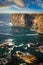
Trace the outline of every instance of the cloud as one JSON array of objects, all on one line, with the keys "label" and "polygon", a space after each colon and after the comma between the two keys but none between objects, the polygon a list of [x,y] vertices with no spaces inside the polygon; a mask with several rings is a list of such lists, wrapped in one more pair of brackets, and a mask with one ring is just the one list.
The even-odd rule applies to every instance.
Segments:
[{"label": "cloud", "polygon": [[43,8],[43,1],[41,0],[35,0],[34,3],[35,4],[40,7]]},{"label": "cloud", "polygon": [[7,0],[5,1],[12,2],[13,2],[18,5],[22,7],[24,7],[24,3],[23,0]]},{"label": "cloud", "polygon": [[24,3],[23,0],[6,0],[1,2],[3,3],[1,4],[0,5],[0,9],[5,8],[9,8],[13,7],[19,9],[23,8],[24,7]]},{"label": "cloud", "polygon": [[16,7],[14,6],[10,7],[12,6],[9,7],[1,7],[0,9],[0,13],[30,13],[35,12],[31,9],[27,9],[23,8],[24,9],[20,8],[22,9],[18,8],[16,9],[11,7]]},{"label": "cloud", "polygon": [[21,6],[24,7],[24,5],[23,0],[15,0],[15,4],[16,3]]},{"label": "cloud", "polygon": [[[40,11],[36,10],[38,11],[28,8],[29,9],[23,8],[19,9],[21,8],[16,8],[15,10],[15,6],[10,7],[12,6],[9,7],[4,7],[0,8],[0,13],[42,13],[43,11],[43,10]],[[13,9],[13,7],[14,7],[14,8]]]},{"label": "cloud", "polygon": [[[43,9],[40,10],[34,9],[34,6],[33,9],[31,8],[31,9],[29,8],[30,5],[35,4],[35,5],[40,7],[43,8],[43,4],[41,0],[34,0],[34,1],[32,1],[31,2],[27,0],[27,2],[29,2],[29,4],[24,4],[24,0],[5,0],[6,2],[9,3],[9,5],[8,4],[6,5],[6,4],[5,5],[3,4],[4,6],[2,6],[0,7],[0,13],[40,13],[41,12],[42,13],[43,12]],[[26,8],[25,5],[27,5]],[[25,0],[26,1],[26,0]],[[42,3],[42,4],[41,3]],[[37,5],[36,4],[37,4]]]},{"label": "cloud", "polygon": [[34,1],[31,0],[30,3],[30,5],[34,5],[33,4],[38,7],[43,8],[43,0],[32,0]]}]

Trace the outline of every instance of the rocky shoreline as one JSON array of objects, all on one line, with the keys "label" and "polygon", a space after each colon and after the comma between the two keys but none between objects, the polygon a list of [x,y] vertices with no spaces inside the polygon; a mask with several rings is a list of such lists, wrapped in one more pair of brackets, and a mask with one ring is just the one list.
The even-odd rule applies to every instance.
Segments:
[{"label": "rocky shoreline", "polygon": [[[26,62],[26,59],[24,60],[19,57],[17,55],[14,54],[11,54],[11,53],[6,53],[6,54],[3,54],[3,57],[0,58],[0,65],[43,65],[43,60],[40,62],[40,59],[37,58],[37,60],[35,60],[35,62],[32,63],[28,63]],[[23,55],[23,58],[24,58],[24,55]],[[27,57],[29,61],[29,58]],[[21,52],[20,52],[21,53]],[[26,56],[25,56],[26,57]],[[31,58],[30,59],[31,59]]]},{"label": "rocky shoreline", "polygon": [[[13,48],[14,50],[14,45],[13,44],[9,42],[6,42],[2,44],[1,43],[0,48],[4,49],[4,47],[7,51],[8,49],[8,52],[2,53],[0,51],[0,65],[43,65],[43,57],[42,59],[32,55],[28,53],[25,53],[21,51],[16,51],[15,55],[14,53],[12,53]],[[36,49],[37,53],[39,50],[42,54],[43,52],[43,45],[41,45]],[[33,45],[31,42],[30,46],[28,42],[27,46],[30,47],[31,47],[31,45],[34,46],[36,45]],[[40,51],[40,49],[41,49],[41,50]],[[38,51],[37,52],[37,50],[38,50]]]}]

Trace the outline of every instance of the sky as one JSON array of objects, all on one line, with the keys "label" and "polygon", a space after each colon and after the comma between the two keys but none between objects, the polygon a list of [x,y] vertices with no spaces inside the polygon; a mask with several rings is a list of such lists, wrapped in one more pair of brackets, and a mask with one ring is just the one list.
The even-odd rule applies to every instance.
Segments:
[{"label": "sky", "polygon": [[0,13],[43,13],[43,0],[0,0]]}]

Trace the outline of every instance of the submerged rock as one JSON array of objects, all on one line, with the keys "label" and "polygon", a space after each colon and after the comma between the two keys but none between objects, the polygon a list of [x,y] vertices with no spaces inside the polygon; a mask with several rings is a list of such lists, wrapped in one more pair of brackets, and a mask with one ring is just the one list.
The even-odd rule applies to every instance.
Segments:
[{"label": "submerged rock", "polygon": [[41,65],[43,65],[43,63],[38,64]]},{"label": "submerged rock", "polygon": [[41,45],[35,50],[40,52],[43,53],[43,45]]},{"label": "submerged rock", "polygon": [[22,63],[19,65],[28,65],[26,63]]},{"label": "submerged rock", "polygon": [[30,64],[35,62],[37,59],[36,57],[27,53],[23,53],[23,52],[18,51],[17,50],[16,55],[27,63],[31,63]]}]

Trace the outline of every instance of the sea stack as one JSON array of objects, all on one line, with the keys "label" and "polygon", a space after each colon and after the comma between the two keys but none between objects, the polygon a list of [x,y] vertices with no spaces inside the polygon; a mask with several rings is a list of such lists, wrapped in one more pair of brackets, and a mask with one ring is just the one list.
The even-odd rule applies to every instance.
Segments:
[{"label": "sea stack", "polygon": [[13,26],[16,26],[19,27],[17,26],[21,27],[25,27],[25,23],[24,16],[23,14],[11,14],[11,24],[12,22]]}]

